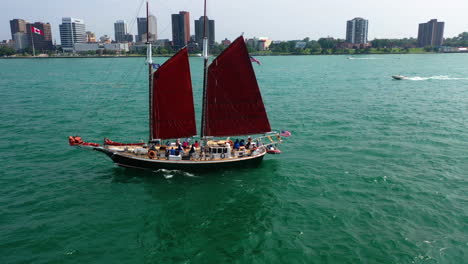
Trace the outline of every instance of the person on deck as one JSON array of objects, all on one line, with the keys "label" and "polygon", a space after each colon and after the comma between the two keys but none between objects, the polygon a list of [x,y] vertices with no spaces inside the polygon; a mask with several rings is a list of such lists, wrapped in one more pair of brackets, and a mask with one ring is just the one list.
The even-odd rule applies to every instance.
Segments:
[{"label": "person on deck", "polygon": [[189,147],[189,143],[186,141],[185,140],[182,144],[182,146],[185,150],[186,149]]},{"label": "person on deck", "polygon": [[176,151],[176,155],[179,155],[179,153],[182,154],[184,154],[184,151],[181,145],[179,145]]},{"label": "person on deck", "polygon": [[239,140],[237,138],[234,144],[234,149],[239,150],[240,146]]},{"label": "person on deck", "polygon": [[170,155],[175,155],[175,151],[174,148],[171,148],[170,153]]},{"label": "person on deck", "polygon": [[199,146],[198,140],[197,142],[196,140],[194,144],[195,148],[198,148]]},{"label": "person on deck", "polygon": [[239,144],[240,144],[241,148],[243,146],[245,146],[245,142],[244,139],[242,139]]},{"label": "person on deck", "polygon": [[189,156],[192,157],[195,152],[194,144],[193,146],[192,144],[190,151],[189,152]]}]

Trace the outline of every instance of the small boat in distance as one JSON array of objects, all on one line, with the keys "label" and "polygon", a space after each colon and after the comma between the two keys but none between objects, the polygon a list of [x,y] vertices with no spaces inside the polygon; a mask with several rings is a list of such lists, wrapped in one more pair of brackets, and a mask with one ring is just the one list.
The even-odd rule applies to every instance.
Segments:
[{"label": "small boat in distance", "polygon": [[402,80],[408,78],[406,76],[400,75],[393,75],[392,78],[396,80]]}]

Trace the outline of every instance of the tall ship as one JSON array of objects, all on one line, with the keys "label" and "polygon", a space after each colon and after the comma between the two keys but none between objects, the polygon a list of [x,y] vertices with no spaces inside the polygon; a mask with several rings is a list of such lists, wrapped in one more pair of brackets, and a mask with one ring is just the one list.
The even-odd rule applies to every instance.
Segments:
[{"label": "tall ship", "polygon": [[[204,64],[203,89],[200,134],[197,134],[189,57],[187,47],[183,48],[155,70],[153,66],[151,42],[147,38],[147,53],[149,96],[149,138],[147,143],[120,143],[105,139],[103,145],[85,142],[78,136],[69,136],[69,144],[73,146],[88,147],[105,154],[116,164],[123,167],[155,170],[160,169],[173,169],[186,171],[254,167],[259,165],[267,153],[279,154],[278,144],[282,142],[281,136],[290,136],[289,132],[272,132],[250,57],[243,36],[239,37],[218,56],[209,63],[206,15],[206,0],[204,6],[204,27],[203,52]],[[147,1],[146,6],[147,18],[149,14]]]}]

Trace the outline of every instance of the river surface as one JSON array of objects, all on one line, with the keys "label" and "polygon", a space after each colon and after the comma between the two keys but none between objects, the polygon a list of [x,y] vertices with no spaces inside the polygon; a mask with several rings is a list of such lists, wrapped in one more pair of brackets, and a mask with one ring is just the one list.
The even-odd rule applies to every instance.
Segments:
[{"label": "river surface", "polygon": [[[290,130],[293,135],[280,147],[284,154],[267,156],[259,168],[199,174],[176,171],[145,172],[117,167],[102,153],[69,147],[67,141],[68,135],[80,135],[86,140],[100,143],[106,136],[115,141],[139,141],[147,138],[147,91],[145,58],[69,59],[28,59],[0,60],[0,187],[0,263],[425,263],[467,263],[468,255],[468,54],[437,54],[433,55],[391,55],[369,56],[304,56],[258,57],[262,65],[254,65],[272,128]],[[202,58],[190,58],[198,121],[200,111]],[[398,81],[390,79],[396,73],[410,78]]]}]

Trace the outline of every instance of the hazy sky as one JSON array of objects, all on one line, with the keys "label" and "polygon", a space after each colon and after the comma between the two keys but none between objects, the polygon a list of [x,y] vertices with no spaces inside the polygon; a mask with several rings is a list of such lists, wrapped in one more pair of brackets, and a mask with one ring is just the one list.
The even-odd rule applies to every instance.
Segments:
[{"label": "hazy sky", "polygon": [[[452,37],[468,30],[468,0],[327,0],[323,1],[305,0],[289,0],[285,1],[269,0],[208,0],[208,17],[216,22],[216,41],[226,38],[233,39],[243,32],[245,37],[268,37],[274,40],[283,40],[302,39],[306,37],[313,39],[329,36],[337,38],[345,38],[346,21],[356,17],[362,17],[369,20],[369,39],[386,38],[417,37],[418,24],[436,18],[445,22],[445,37]],[[134,27],[129,29],[131,34],[136,34],[135,17],[144,15],[144,7],[137,13],[142,0],[47,0],[40,1],[28,0],[16,0],[12,1],[2,0],[0,12],[0,40],[11,38],[9,20],[16,18],[22,18],[30,22],[51,22],[53,38],[60,43],[58,28],[62,17],[84,18],[87,31],[95,32],[97,37],[107,34],[114,38],[113,22],[122,19]],[[203,0],[151,0],[149,9],[158,19],[158,38],[171,38],[171,29],[170,14],[183,10],[190,12],[191,34],[194,34],[193,21],[201,16],[203,11]]]}]

